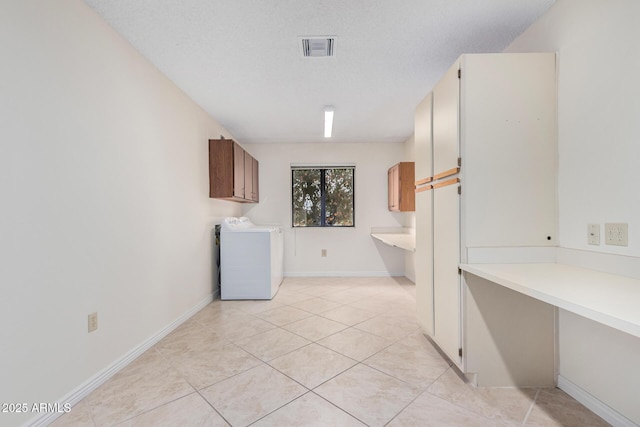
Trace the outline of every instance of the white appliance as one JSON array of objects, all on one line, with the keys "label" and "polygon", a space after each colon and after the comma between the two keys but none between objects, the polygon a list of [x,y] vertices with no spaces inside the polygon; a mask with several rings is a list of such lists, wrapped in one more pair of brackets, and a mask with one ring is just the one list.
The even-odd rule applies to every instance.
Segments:
[{"label": "white appliance", "polygon": [[225,219],[221,225],[220,236],[221,295],[221,300],[266,299],[272,299],[278,290],[283,278],[283,236],[281,228],[276,226],[257,226],[245,217],[237,218],[231,217]]}]

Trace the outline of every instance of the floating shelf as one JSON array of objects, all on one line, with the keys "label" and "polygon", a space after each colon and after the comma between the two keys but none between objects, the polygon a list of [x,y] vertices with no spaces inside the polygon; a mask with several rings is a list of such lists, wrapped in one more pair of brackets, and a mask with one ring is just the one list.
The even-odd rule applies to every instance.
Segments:
[{"label": "floating shelf", "polygon": [[390,246],[413,252],[415,251],[415,234],[412,229],[400,228],[372,228],[371,233],[372,237]]}]

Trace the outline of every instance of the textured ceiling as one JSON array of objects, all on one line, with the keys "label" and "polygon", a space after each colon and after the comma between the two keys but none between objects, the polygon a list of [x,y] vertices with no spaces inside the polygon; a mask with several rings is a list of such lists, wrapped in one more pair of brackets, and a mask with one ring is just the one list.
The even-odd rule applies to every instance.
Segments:
[{"label": "textured ceiling", "polygon": [[[333,142],[402,142],[412,134],[414,108],[456,58],[463,53],[500,52],[553,4],[553,0],[182,0],[84,0],[170,79],[226,128],[240,143],[309,142],[327,141],[323,138],[323,106],[334,105],[335,113]],[[299,36],[335,36],[335,58],[302,58]]]}]

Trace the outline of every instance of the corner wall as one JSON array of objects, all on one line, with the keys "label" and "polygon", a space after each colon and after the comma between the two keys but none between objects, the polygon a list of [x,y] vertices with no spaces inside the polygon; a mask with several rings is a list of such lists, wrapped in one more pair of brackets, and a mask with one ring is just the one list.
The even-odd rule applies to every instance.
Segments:
[{"label": "corner wall", "polygon": [[[26,0],[1,2],[0,9],[0,50],[4,61],[0,73],[0,189],[2,204],[0,220],[0,324],[0,362],[0,402],[55,403],[212,295],[211,228],[219,218],[240,214],[240,205],[208,199],[208,138],[228,133],[180,91],[80,0],[56,1]],[[18,425],[40,414],[0,414],[0,425]],[[87,333],[87,314],[98,312],[99,330]]]}]

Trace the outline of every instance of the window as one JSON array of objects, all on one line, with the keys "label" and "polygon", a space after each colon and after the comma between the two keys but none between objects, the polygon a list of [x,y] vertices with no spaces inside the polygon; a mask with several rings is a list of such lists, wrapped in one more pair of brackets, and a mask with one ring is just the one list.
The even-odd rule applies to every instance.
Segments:
[{"label": "window", "polygon": [[293,227],[354,227],[354,167],[326,167],[320,168],[292,167],[292,221]]}]

